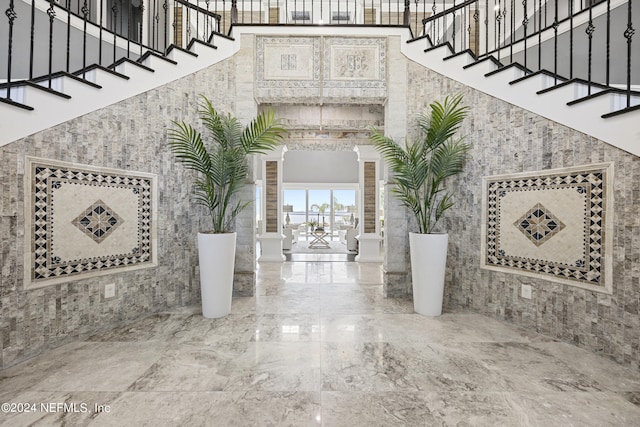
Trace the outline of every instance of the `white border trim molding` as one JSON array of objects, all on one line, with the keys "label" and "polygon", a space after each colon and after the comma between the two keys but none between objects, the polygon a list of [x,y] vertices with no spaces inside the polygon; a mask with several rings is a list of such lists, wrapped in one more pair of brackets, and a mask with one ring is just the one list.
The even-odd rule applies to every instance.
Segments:
[{"label": "white border trim molding", "polygon": [[612,294],[613,192],[614,164],[610,162],[568,168],[483,177],[481,268],[523,275],[566,284],[598,292]]},{"label": "white border trim molding", "polygon": [[127,171],[25,156],[25,177],[24,181],[25,213],[24,289],[31,289],[103,275],[157,266],[157,174]]}]

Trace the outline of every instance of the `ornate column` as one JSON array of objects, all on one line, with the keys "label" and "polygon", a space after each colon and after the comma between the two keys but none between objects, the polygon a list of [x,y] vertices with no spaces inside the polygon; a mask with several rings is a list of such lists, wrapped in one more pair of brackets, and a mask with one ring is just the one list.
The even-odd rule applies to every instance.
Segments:
[{"label": "ornate column", "polygon": [[356,237],[359,243],[359,253],[355,259],[358,262],[382,262],[381,246],[382,238],[380,232],[380,225],[378,216],[379,208],[379,178],[378,174],[380,158],[379,155],[372,146],[356,146],[354,149],[358,156],[359,170],[359,195],[360,201],[358,210],[360,220],[358,226],[359,233]]},{"label": "ornate column", "polygon": [[263,196],[262,211],[262,222],[258,237],[260,241],[261,251],[258,261],[265,262],[281,262],[286,259],[282,252],[282,247],[284,236],[282,232],[282,204],[283,200],[282,193],[282,166],[284,154],[287,150],[286,146],[282,146],[263,156],[262,157]]}]

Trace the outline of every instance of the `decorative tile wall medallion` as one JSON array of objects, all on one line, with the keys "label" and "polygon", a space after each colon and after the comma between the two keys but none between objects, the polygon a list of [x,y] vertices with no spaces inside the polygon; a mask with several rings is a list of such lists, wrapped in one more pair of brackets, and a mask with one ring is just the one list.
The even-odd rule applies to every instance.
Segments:
[{"label": "decorative tile wall medallion", "polygon": [[25,166],[25,228],[25,288],[33,288],[126,270],[155,266],[157,258],[156,249],[156,209],[157,177],[152,174],[94,167],[36,158],[26,157]]},{"label": "decorative tile wall medallion", "polygon": [[325,39],[324,47],[325,57],[324,63],[325,87],[374,88],[384,88],[386,84],[386,38],[341,38],[331,37]]},{"label": "decorative tile wall medallion", "polygon": [[319,87],[320,73],[320,38],[290,37],[257,37],[256,85],[261,88],[304,87]]},{"label": "decorative tile wall medallion", "polygon": [[564,283],[606,293],[612,293],[612,255],[613,181],[613,163],[604,163],[556,170],[487,177],[483,178],[483,221],[482,268],[521,274]]}]

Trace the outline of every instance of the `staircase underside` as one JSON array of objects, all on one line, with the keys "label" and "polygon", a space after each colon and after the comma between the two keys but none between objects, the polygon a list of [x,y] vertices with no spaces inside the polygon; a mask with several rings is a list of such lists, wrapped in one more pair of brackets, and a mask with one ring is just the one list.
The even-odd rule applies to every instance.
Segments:
[{"label": "staircase underside", "polygon": [[[517,64],[504,66],[491,57],[478,61],[470,51],[454,54],[449,44],[432,46],[427,38],[409,42],[410,31],[403,28],[365,28],[297,27],[241,26],[233,29],[235,39],[219,37],[215,46],[200,42],[192,42],[188,50],[172,47],[166,56],[150,53],[143,55],[137,62],[122,59],[112,68],[93,66],[75,74],[59,73],[54,75],[49,85],[49,78],[14,84],[11,90],[11,101],[0,97],[0,146],[176,80],[212,65],[234,55],[240,48],[241,34],[298,35],[303,36],[328,35],[361,36],[379,36],[383,34],[401,37],[402,53],[411,60],[463,84],[577,130],[636,155],[640,155],[640,95],[633,93],[632,108],[624,108],[622,91],[593,85],[589,93],[587,82],[576,80],[567,81],[544,71],[532,73]],[[624,109],[623,113],[615,112]]]}]

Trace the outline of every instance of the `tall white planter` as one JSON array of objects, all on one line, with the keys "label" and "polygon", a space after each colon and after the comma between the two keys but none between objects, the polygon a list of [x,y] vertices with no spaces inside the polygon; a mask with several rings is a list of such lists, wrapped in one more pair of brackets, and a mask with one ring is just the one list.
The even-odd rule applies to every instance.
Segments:
[{"label": "tall white planter", "polygon": [[229,314],[231,310],[236,242],[236,233],[212,234],[198,233],[198,242],[200,277],[202,308],[203,316],[207,318],[216,318],[223,317]]},{"label": "tall white planter", "polygon": [[428,234],[410,233],[410,251],[412,275],[414,309],[416,313],[428,316],[439,316],[442,312],[445,273],[447,256],[448,234]]}]

